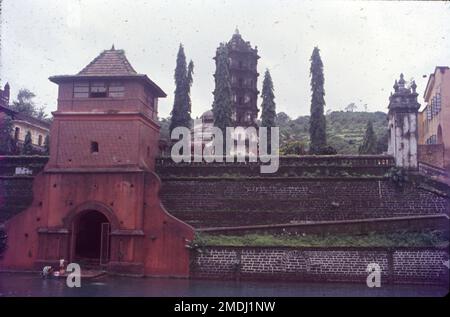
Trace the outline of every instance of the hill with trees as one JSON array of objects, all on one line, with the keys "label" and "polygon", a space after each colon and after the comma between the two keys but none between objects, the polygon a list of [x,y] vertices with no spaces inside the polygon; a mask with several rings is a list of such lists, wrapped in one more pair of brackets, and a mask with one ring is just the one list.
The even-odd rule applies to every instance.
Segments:
[{"label": "hill with trees", "polygon": [[[387,150],[387,131],[388,127],[387,114],[383,112],[368,112],[334,111],[326,114],[326,126],[327,144],[335,149],[338,154],[358,154],[359,148],[363,143],[364,138],[368,122],[371,120],[377,140],[377,153],[381,153]],[[309,147],[309,116],[300,116],[296,119],[292,119],[284,112],[277,113],[277,124],[280,128],[280,147],[292,147],[292,144],[296,144],[296,148],[303,146],[305,152]],[[293,153],[284,153],[287,154],[295,154]]]}]

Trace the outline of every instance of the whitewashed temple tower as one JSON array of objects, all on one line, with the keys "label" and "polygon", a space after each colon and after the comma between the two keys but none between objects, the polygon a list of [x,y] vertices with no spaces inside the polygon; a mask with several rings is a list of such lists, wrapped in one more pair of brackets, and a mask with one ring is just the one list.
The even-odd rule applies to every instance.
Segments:
[{"label": "whitewashed temple tower", "polygon": [[396,79],[394,86],[394,92],[389,99],[388,113],[389,129],[388,154],[395,157],[396,166],[411,169],[417,169],[418,165],[417,151],[418,135],[418,131],[417,118],[420,105],[417,101],[416,85],[414,81],[407,87],[402,73],[398,82]]}]

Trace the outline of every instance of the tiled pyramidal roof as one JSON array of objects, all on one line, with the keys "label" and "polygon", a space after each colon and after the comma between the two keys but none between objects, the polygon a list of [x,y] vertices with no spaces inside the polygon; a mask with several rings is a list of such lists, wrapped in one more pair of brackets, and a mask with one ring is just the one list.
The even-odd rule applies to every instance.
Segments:
[{"label": "tiled pyramidal roof", "polygon": [[93,60],[76,75],[62,75],[52,76],[48,79],[53,82],[58,84],[64,82],[68,82],[82,78],[123,78],[134,79],[142,81],[154,91],[156,97],[166,97],[166,93],[146,75],[137,73],[131,65],[125,55],[125,50],[116,50],[113,45],[111,49],[105,50]]},{"label": "tiled pyramidal roof", "polygon": [[109,50],[105,50],[80,71],[77,75],[90,76],[122,76],[137,75],[137,73],[126,58],[124,50],[117,50],[113,47]]}]

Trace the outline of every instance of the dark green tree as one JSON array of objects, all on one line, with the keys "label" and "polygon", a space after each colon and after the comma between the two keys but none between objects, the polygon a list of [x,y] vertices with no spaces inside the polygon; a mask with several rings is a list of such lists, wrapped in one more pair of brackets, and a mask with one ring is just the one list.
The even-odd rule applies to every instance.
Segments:
[{"label": "dark green tree", "polygon": [[379,154],[380,154],[387,151],[388,147],[389,131],[388,129],[384,129],[379,135],[377,138],[377,148],[376,153]]},{"label": "dark green tree", "polygon": [[306,154],[305,147],[304,143],[301,141],[286,141],[280,148],[280,154],[283,155],[304,155]]},{"label": "dark green tree", "polygon": [[268,128],[268,132],[267,136],[268,138],[267,143],[268,141],[269,148],[271,148],[271,132],[270,128],[276,126],[276,105],[274,100],[275,98],[274,93],[273,82],[269,70],[266,70],[264,77],[261,98],[262,96],[262,102],[261,107],[262,111],[261,118],[261,126]]},{"label": "dark green tree", "polygon": [[229,72],[228,55],[227,47],[222,43],[217,50],[216,57],[215,87],[213,94],[214,98],[212,109],[214,117],[214,125],[222,130],[222,133],[225,135],[226,128],[232,126],[232,111],[231,107],[232,103],[232,98],[231,81]]},{"label": "dark green tree", "polygon": [[376,154],[377,152],[377,139],[374,131],[373,126],[371,121],[368,121],[362,145],[359,148],[359,154]]},{"label": "dark green tree", "polygon": [[275,98],[274,93],[273,82],[269,70],[266,70],[264,77],[262,91],[261,95],[262,99],[261,110],[262,108],[261,121],[261,126],[266,127],[272,127],[276,126],[276,109],[275,111],[276,105],[274,100]]},{"label": "dark green tree", "polygon": [[31,133],[32,132],[28,131],[25,137],[23,146],[21,154],[24,155],[29,155],[33,154],[33,149],[32,142]]},{"label": "dark green tree", "polygon": [[42,154],[46,155],[49,155],[50,153],[50,136],[47,134],[44,141],[44,153]]},{"label": "dark green tree", "polygon": [[283,125],[287,125],[292,119],[284,112],[281,112],[277,114],[276,118],[276,122],[277,126]]},{"label": "dark green tree", "polygon": [[14,140],[12,136],[13,131],[13,127],[12,118],[9,116],[5,116],[0,122],[0,154],[5,155],[12,154],[13,150],[13,146]]},{"label": "dark green tree", "polygon": [[35,94],[29,90],[27,89],[20,89],[17,96],[17,100],[13,101],[11,108],[16,111],[30,116],[36,116],[38,115],[38,111],[35,104],[33,100],[35,96]]},{"label": "dark green tree", "polygon": [[46,112],[45,111],[45,106],[37,107],[33,99],[37,96],[28,89],[24,89],[20,89],[17,96],[16,100],[12,102],[11,108],[16,111],[36,118],[42,120],[47,121],[51,121]]},{"label": "dark green tree", "polygon": [[42,106],[36,110],[35,118],[42,120],[47,121],[51,120],[48,117],[47,113],[45,111],[45,106]]},{"label": "dark green tree", "polygon": [[310,135],[310,154],[321,154],[322,149],[326,147],[326,120],[324,114],[324,110],[325,102],[324,97],[325,93],[324,88],[324,83],[323,64],[320,55],[319,48],[315,47],[312,54],[311,59],[310,75],[311,79],[311,89],[312,93],[311,102],[311,114],[309,131]]},{"label": "dark green tree", "polygon": [[7,236],[6,232],[3,227],[0,227],[0,257],[6,249],[7,247]]},{"label": "dark green tree", "polygon": [[194,65],[191,60],[187,67],[185,52],[182,44],[180,44],[177,58],[174,78],[175,80],[174,105],[171,114],[171,121],[169,129],[170,135],[175,127],[185,127],[190,128],[191,122],[191,107],[190,90],[193,80],[193,75]]}]

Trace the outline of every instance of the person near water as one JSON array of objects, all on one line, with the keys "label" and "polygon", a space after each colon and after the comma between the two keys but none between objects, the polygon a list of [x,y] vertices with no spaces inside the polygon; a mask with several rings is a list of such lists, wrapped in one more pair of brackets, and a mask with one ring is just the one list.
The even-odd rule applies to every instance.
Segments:
[{"label": "person near water", "polygon": [[64,264],[65,260],[64,259],[60,259],[59,264],[60,268],[59,270],[59,274],[61,275],[65,273],[65,268]]},{"label": "person near water", "polygon": [[54,270],[53,267],[49,266],[45,266],[42,271],[42,273],[41,273],[43,278],[47,278],[51,277]]}]

